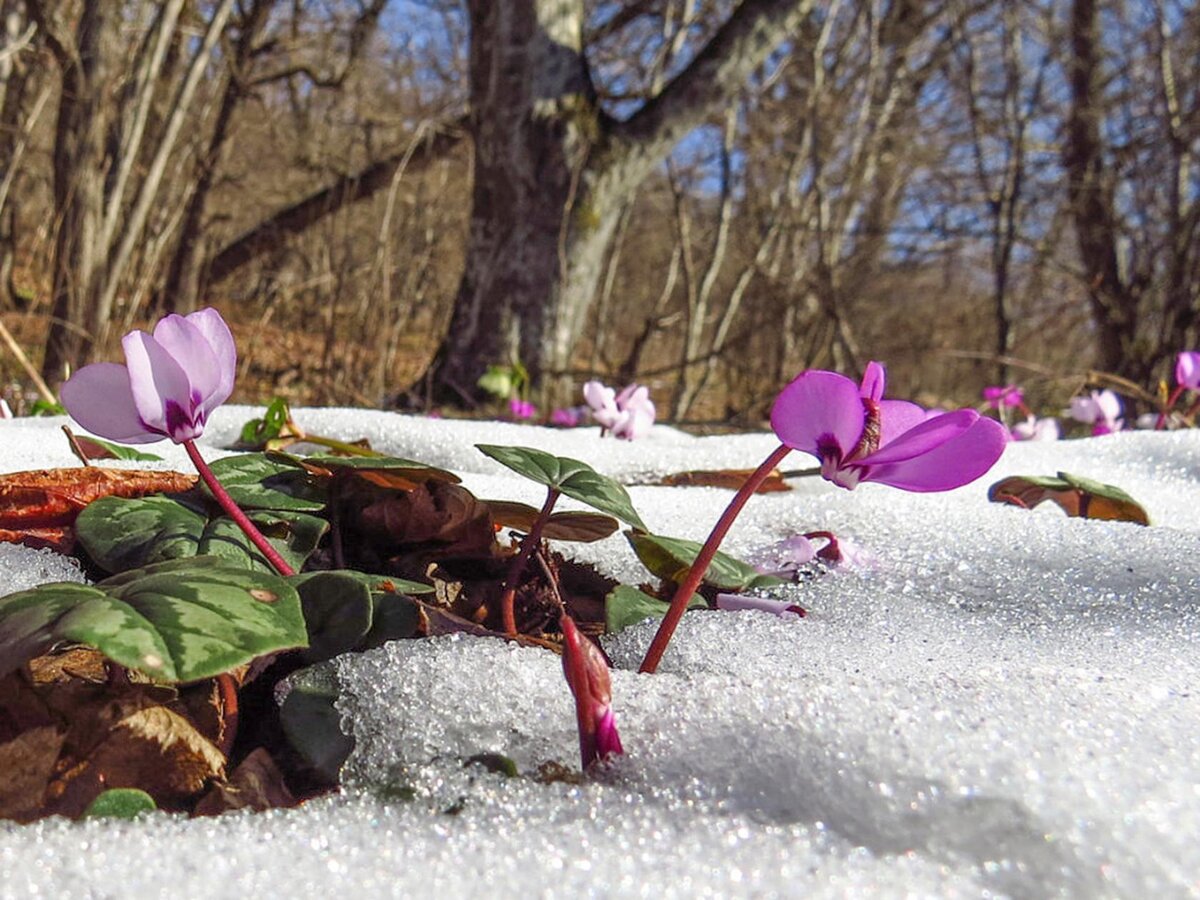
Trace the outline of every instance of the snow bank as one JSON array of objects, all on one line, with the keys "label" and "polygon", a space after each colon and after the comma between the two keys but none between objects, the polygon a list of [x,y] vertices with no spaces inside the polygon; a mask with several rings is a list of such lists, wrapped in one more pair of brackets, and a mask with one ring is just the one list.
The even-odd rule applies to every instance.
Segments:
[{"label": "snow bank", "polygon": [[[556,657],[494,641],[458,638],[400,643],[335,661],[347,726],[359,741],[347,774],[354,788],[298,810],[190,821],[160,815],[123,824],[50,822],[0,828],[0,895],[247,897],[251,892],[360,895],[853,896],[1200,895],[1195,846],[1200,835],[1200,565],[1200,432],[1123,434],[1073,442],[1013,445],[985,480],[946,495],[911,495],[871,484],[849,493],[807,478],[793,492],[752,499],[726,548],[750,556],[799,531],[829,528],[874,553],[874,566],[833,574],[794,590],[810,616],[783,621],[760,613],[688,613],[656,677],[633,674],[654,629],[645,624],[613,638],[614,704],[627,754],[587,785],[507,778],[462,763],[475,753],[504,752],[530,777],[546,760],[577,764],[572,711]],[[479,495],[539,501],[540,492],[471,448],[477,442],[525,444],[586,460],[609,474],[638,479],[681,469],[753,466],[776,445],[771,434],[697,439],[662,427],[632,445],[597,439],[595,429],[554,431],[518,425],[421,419],[354,410],[299,410],[302,427],[350,438],[368,437],[378,449],[455,469]],[[1007,474],[1052,474],[1060,469],[1118,484],[1148,508],[1154,527],[1066,519],[1055,510],[1024,511],[987,503],[986,485]],[[721,490],[636,487],[630,493],[652,530],[700,540],[731,495]],[[0,471],[72,464],[55,422],[0,421]],[[46,553],[0,547],[0,580],[6,593],[74,570]],[[572,551],[626,581],[645,576],[620,537]],[[204,439],[214,456],[253,410],[223,408]],[[187,469],[182,451],[160,443],[170,466]]]}]

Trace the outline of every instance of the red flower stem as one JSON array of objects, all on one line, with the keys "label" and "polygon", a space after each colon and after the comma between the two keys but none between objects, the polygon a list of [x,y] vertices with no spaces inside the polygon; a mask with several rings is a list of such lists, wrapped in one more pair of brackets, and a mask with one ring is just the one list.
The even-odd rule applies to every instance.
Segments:
[{"label": "red flower stem", "polygon": [[233,500],[216,478],[196,447],[193,440],[187,440],[183,445],[202,479],[226,514],[238,525],[248,538],[282,577],[296,574],[293,568],[286,562]]},{"label": "red flower stem", "polygon": [[651,674],[655,672],[663,654],[691,598],[699,586],[725,535],[747,501],[762,483],[792,449],[786,445],[779,445],[747,479],[735,495],[715,525],[684,580],[678,587],[670,606],[653,640],[639,669],[641,673]]},{"label": "red flower stem", "polygon": [[1174,389],[1166,403],[1160,412],[1156,421],[1155,430],[1160,430],[1164,428],[1168,412],[1173,408],[1185,389],[1181,384]]},{"label": "red flower stem", "polygon": [[505,591],[501,599],[501,612],[503,627],[507,635],[517,635],[514,609],[516,592],[518,581],[532,552],[540,543],[542,531],[561,492],[549,487],[546,501],[528,533],[522,540],[520,550],[510,566],[505,582]]}]

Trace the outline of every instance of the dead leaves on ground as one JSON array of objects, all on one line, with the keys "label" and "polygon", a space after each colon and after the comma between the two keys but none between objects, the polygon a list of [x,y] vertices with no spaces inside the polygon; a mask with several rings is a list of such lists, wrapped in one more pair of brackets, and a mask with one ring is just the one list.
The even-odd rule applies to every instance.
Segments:
[{"label": "dead leaves on ground", "polygon": [[80,467],[46,470],[37,470],[0,475],[0,542],[20,543],[36,548],[49,547],[63,553],[70,553],[74,546],[72,524],[82,509],[95,500],[108,496],[136,498],[158,493],[181,493],[196,485],[197,476],[171,471],[115,470],[96,467]]},{"label": "dead leaves on ground", "polygon": [[0,680],[0,811],[0,817],[29,821],[48,815],[80,816],[99,795],[110,788],[137,788],[149,793],[159,808],[205,814],[252,805],[258,808],[294,804],[276,767],[263,752],[247,759],[226,779],[227,758],[221,747],[226,742],[223,700],[213,679],[182,687],[133,680],[129,673],[116,669],[91,648],[74,647],[33,660],[27,667]]}]

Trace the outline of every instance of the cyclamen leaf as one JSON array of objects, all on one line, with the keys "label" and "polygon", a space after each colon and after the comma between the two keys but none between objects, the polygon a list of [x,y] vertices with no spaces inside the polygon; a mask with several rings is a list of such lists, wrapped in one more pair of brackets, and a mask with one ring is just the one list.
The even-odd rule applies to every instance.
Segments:
[{"label": "cyclamen leaf", "polygon": [[62,640],[91,645],[111,660],[165,682],[188,682],[215,676],[267,653],[308,645],[298,593],[278,576],[231,567],[213,556],[185,560],[174,560],[123,573],[91,586],[71,583],[55,583],[0,598],[0,677]]},{"label": "cyclamen leaf", "polygon": [[244,510],[258,509],[305,511],[318,511],[325,506],[325,491],[304,469],[261,453],[251,453],[218,459],[209,466],[217,479],[239,506]]},{"label": "cyclamen leaf", "polygon": [[[191,500],[158,495],[130,500],[110,496],[93,502],[80,515],[76,522],[76,536],[92,559],[110,573],[164,561],[212,554],[240,567],[272,572],[273,568],[232,520],[224,516],[207,519],[208,511]],[[247,514],[289,564],[298,569],[315,549],[328,526],[324,519],[302,513],[255,510]]]},{"label": "cyclamen leaf", "polygon": [[[618,585],[605,597],[605,620],[607,633],[615,633],[649,618],[663,618],[669,607],[669,603],[652,596],[634,587],[626,585]],[[707,608],[708,604],[700,595],[694,595],[687,605],[687,609]]]},{"label": "cyclamen leaf", "polygon": [[162,461],[162,457],[155,454],[137,450],[129,446],[114,443],[86,435],[75,435],[75,441],[88,460],[117,459],[139,461]]},{"label": "cyclamen leaf", "polygon": [[333,706],[340,693],[336,671],[331,664],[309,667],[290,676],[291,688],[279,709],[280,724],[287,740],[312,768],[332,785],[338,784],[341,768],[354,749],[355,739],[341,730],[342,714]]},{"label": "cyclamen leaf", "polygon": [[[681,582],[701,550],[701,544],[693,541],[637,532],[626,532],[627,537],[638,558],[656,576],[677,583]],[[722,591],[740,592],[752,587],[767,587],[785,583],[781,578],[760,573],[750,565],[718,551],[707,570],[702,583]]]},{"label": "cyclamen leaf", "polygon": [[1068,516],[1115,521],[1124,521],[1142,525],[1150,525],[1149,516],[1141,505],[1120,488],[1066,472],[1059,472],[1057,477],[1037,476],[1011,476],[995,483],[988,489],[989,500],[1032,509],[1047,499],[1062,508]]},{"label": "cyclamen leaf", "polygon": [[152,796],[144,791],[134,788],[114,788],[105,791],[97,796],[82,813],[82,818],[93,818],[98,817],[132,819],[143,813],[157,810],[157,806]]},{"label": "cyclamen leaf", "polygon": [[[614,533],[621,526],[616,519],[602,514],[579,511],[563,511],[550,514],[541,534],[544,539],[580,542],[591,542],[605,538]],[[527,504],[511,501],[486,501],[496,524],[528,533],[539,515],[539,510]]]},{"label": "cyclamen leaf", "polygon": [[570,497],[611,515],[632,526],[644,530],[645,526],[635,509],[625,488],[615,480],[599,473],[586,463],[577,460],[555,456],[533,448],[478,444],[477,448],[486,455],[524,476]]}]

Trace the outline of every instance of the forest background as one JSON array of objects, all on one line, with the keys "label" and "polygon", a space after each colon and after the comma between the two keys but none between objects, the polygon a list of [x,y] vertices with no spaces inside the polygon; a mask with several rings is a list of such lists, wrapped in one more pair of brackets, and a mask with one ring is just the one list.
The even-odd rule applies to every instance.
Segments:
[{"label": "forest background", "polygon": [[[0,319],[52,387],[85,361],[117,358],[119,336],[165,312],[214,305],[232,322],[242,355],[237,399],[256,403],[278,392],[296,403],[494,410],[477,381],[489,366],[522,364],[542,405],[576,403],[583,380],[649,383],[664,418],[687,422],[760,420],[779,386],[808,366],[858,373],[870,358],[886,360],[894,393],[935,405],[977,405],[982,385],[1020,380],[1033,404],[1054,411],[1098,369],[1152,387],[1178,351],[1200,346],[1200,19],[1194,3],[1160,0],[285,0],[0,0]],[[31,386],[9,349],[0,353],[0,375],[11,403],[23,404]]]}]

